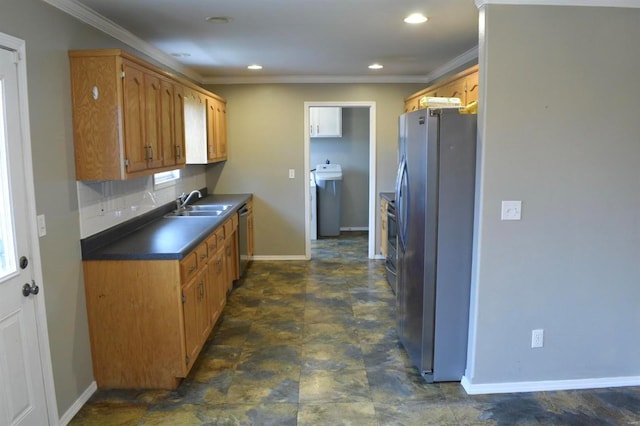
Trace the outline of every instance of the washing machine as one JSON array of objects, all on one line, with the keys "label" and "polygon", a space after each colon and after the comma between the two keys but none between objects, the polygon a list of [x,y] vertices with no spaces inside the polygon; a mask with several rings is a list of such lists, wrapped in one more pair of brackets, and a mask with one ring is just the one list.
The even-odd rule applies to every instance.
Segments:
[{"label": "washing machine", "polygon": [[323,237],[340,235],[340,218],[341,202],[342,180],[342,170],[340,164],[321,164],[316,167],[315,176],[317,187],[318,236]]}]

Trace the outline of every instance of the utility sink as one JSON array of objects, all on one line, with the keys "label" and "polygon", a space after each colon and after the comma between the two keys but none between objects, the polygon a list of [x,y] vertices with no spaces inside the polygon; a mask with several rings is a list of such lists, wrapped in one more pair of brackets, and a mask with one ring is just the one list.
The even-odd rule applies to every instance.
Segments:
[{"label": "utility sink", "polygon": [[226,204],[218,205],[206,205],[192,205],[188,206],[184,209],[174,211],[164,216],[167,217],[192,217],[215,216],[219,216],[223,214],[231,205]]}]

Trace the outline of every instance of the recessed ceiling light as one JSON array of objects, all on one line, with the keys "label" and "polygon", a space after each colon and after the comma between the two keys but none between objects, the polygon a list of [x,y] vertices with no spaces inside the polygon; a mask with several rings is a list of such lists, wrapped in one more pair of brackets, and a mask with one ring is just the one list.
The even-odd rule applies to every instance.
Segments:
[{"label": "recessed ceiling light", "polygon": [[211,23],[229,23],[233,21],[233,18],[224,16],[213,16],[211,17],[207,17],[206,20],[207,21]]},{"label": "recessed ceiling light", "polygon": [[183,58],[190,57],[191,55],[190,53],[178,52],[173,52],[175,53],[171,53],[171,56],[178,58]]},{"label": "recessed ceiling light", "polygon": [[413,13],[405,18],[404,21],[405,23],[414,24],[418,24],[426,22],[428,19],[427,17],[420,13]]},{"label": "recessed ceiling light", "polygon": [[383,68],[383,65],[378,63],[376,63],[369,65],[368,68],[374,70],[378,70]]},{"label": "recessed ceiling light", "polygon": [[261,65],[255,64],[251,64],[253,65],[249,65],[247,68],[251,70],[261,70],[263,67]]}]

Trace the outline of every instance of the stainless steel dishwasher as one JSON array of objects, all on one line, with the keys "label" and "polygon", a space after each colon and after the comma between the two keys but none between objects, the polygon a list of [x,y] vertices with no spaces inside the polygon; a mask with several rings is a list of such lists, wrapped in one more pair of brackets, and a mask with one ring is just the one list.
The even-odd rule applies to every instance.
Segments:
[{"label": "stainless steel dishwasher", "polygon": [[244,204],[239,208],[238,213],[239,217],[238,224],[239,270],[239,276],[243,277],[246,271],[246,269],[250,260],[249,255],[249,242],[248,217],[249,211],[246,204]]}]

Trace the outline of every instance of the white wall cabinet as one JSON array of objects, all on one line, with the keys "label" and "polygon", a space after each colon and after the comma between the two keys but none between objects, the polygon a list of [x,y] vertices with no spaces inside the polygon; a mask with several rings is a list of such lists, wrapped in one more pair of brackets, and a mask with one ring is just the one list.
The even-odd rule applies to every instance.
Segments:
[{"label": "white wall cabinet", "polygon": [[342,137],[342,107],[310,107],[310,137]]}]

